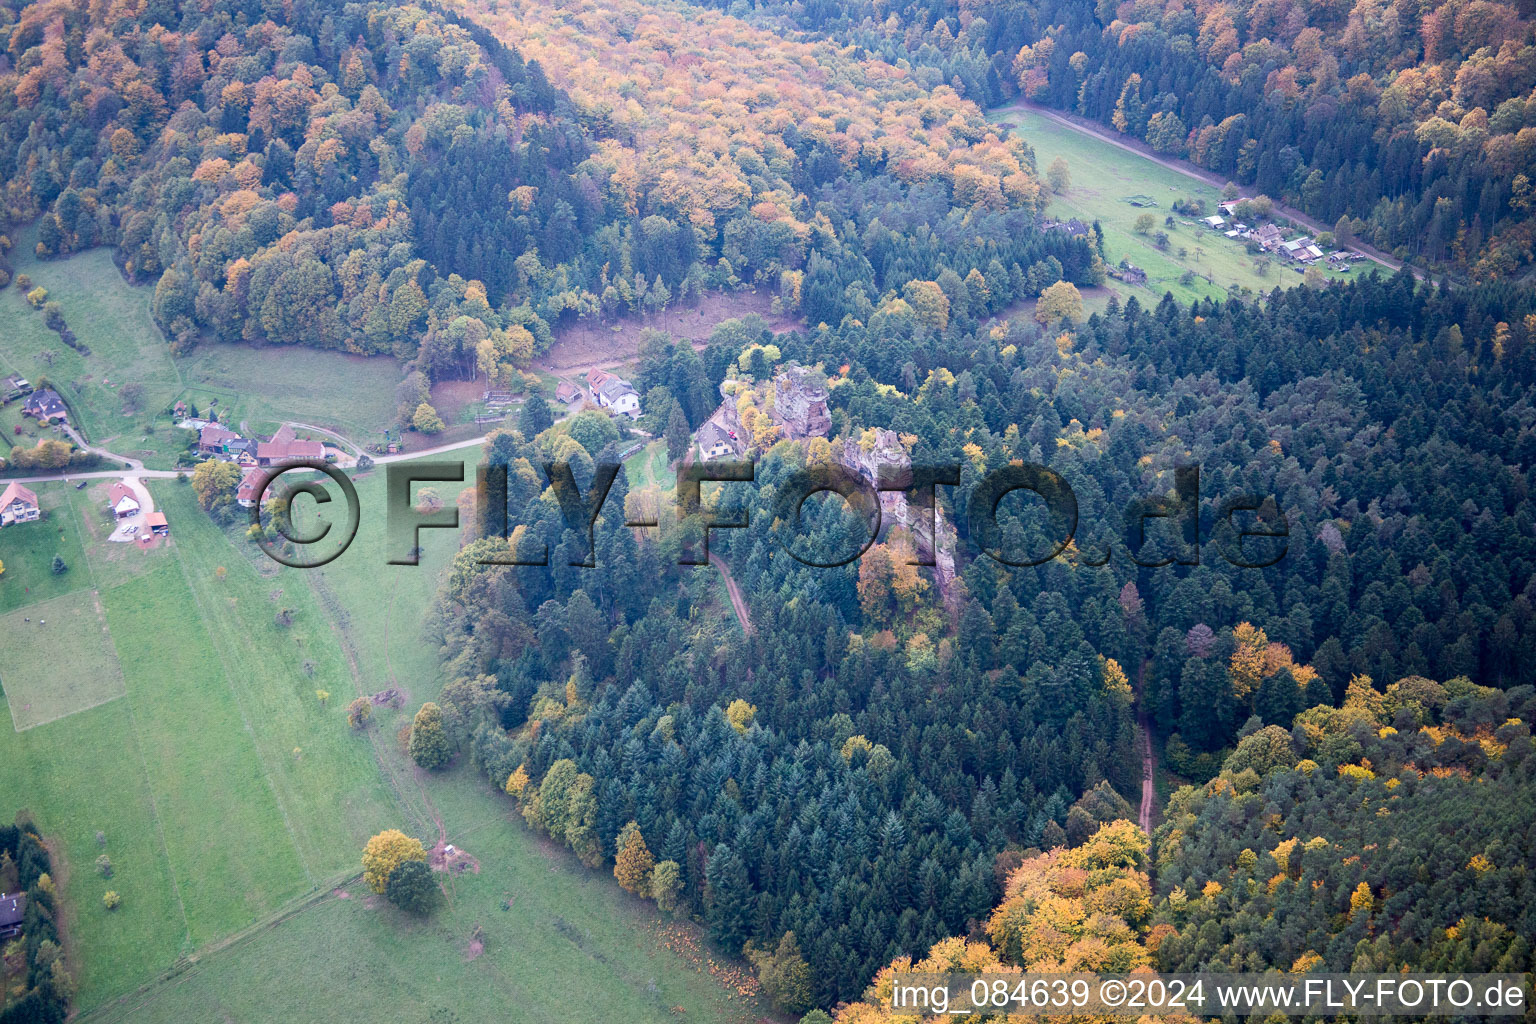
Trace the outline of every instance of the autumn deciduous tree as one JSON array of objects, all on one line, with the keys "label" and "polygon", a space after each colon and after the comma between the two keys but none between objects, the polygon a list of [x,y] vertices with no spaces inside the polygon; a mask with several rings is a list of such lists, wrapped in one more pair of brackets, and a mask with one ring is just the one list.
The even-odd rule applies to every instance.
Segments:
[{"label": "autumn deciduous tree", "polygon": [[201,463],[194,469],[191,479],[192,486],[202,508],[208,511],[233,502],[241,477],[241,470],[233,463],[211,458]]},{"label": "autumn deciduous tree", "polygon": [[373,892],[384,896],[391,875],[399,865],[407,861],[426,861],[426,852],[420,840],[406,835],[398,829],[390,829],[373,836],[367,844],[362,857],[364,881]]},{"label": "autumn deciduous tree", "polygon": [[1039,323],[1047,324],[1062,320],[1078,322],[1084,318],[1084,310],[1081,295],[1077,287],[1069,281],[1058,281],[1045,289],[1039,297],[1034,316]]},{"label": "autumn deciduous tree", "polygon": [[789,1014],[800,1014],[810,1009],[814,1001],[811,971],[801,952],[793,931],[788,931],[781,937],[774,951],[758,950],[749,944],[745,951],[756,970],[762,990],[777,1007]]},{"label": "autumn deciduous tree", "polygon": [[656,861],[647,846],[636,822],[630,821],[621,832],[617,840],[618,851],[613,872],[621,887],[632,894],[644,897],[652,896],[651,883]]},{"label": "autumn deciduous tree", "polygon": [[445,424],[433,406],[426,402],[422,402],[417,407],[412,417],[412,425],[417,431],[427,434],[432,434],[440,432],[445,428]]},{"label": "autumn deciduous tree", "polygon": [[359,730],[365,727],[371,718],[372,710],[372,704],[370,699],[360,697],[353,700],[348,706],[347,713],[349,725],[355,730]]},{"label": "autumn deciduous tree", "polygon": [[651,894],[661,910],[670,913],[676,912],[680,907],[679,899],[683,885],[680,866],[675,860],[663,860],[655,865],[651,879]]},{"label": "autumn deciduous tree", "polygon": [[433,702],[426,702],[418,711],[414,718],[411,730],[409,749],[410,756],[418,765],[429,770],[441,768],[448,763],[452,756],[452,747],[445,728],[441,708]]},{"label": "autumn deciduous tree", "polygon": [[1050,164],[1047,169],[1047,176],[1051,190],[1056,193],[1061,193],[1070,188],[1071,183],[1069,167],[1066,160],[1058,155]]}]

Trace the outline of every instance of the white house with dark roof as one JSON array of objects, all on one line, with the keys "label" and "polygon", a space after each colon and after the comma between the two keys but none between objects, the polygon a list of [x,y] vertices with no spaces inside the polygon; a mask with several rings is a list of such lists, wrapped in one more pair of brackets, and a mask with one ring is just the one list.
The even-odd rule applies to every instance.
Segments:
[{"label": "white house with dark roof", "polygon": [[640,417],[640,402],[638,393],[628,381],[601,369],[594,369],[589,372],[587,377],[593,396],[599,407],[605,409],[612,415],[622,414],[634,418]]}]

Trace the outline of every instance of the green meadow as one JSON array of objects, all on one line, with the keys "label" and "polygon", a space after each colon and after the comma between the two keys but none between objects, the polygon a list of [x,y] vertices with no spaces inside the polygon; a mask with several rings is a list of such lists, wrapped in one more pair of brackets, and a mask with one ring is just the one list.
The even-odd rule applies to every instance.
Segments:
[{"label": "green meadow", "polygon": [[[52,538],[59,522],[78,545],[77,567],[8,615],[30,615],[50,601],[101,605],[106,629],[100,655],[121,665],[121,696],[19,732],[0,716],[0,817],[28,808],[54,846],[66,907],[66,935],[79,989],[76,1005],[88,1021],[479,1019],[671,1020],[680,1006],[692,1020],[757,1020],[761,1010],[661,941],[659,928],[702,951],[692,927],[669,922],[522,825],[509,802],[463,761],[430,778],[411,763],[397,735],[418,706],[441,689],[432,623],[434,592],[460,540],[458,530],[423,530],[420,566],[385,565],[382,468],[356,481],[363,512],[358,536],[342,557],[315,571],[281,568],[200,511],[190,486],[169,480],[149,484],[172,526],[171,541],[151,550],[107,542],[102,486],[42,485],[57,515],[39,526]],[[476,857],[480,870],[444,877],[448,903],[427,922],[404,917],[357,882],[360,851],[369,834],[397,826],[431,844],[443,837]],[[405,695],[404,707],[378,706],[369,728],[355,733],[345,722],[348,701],[394,687]],[[20,529],[0,532],[0,557],[31,567]],[[470,487],[478,448],[446,457],[463,459]],[[121,907],[107,912],[100,899],[109,888],[122,895]],[[16,654],[8,643],[0,655],[0,682]],[[95,865],[103,853],[113,862],[109,879]],[[433,484],[451,504],[457,485]]]},{"label": "green meadow", "polygon": [[[1077,218],[1088,223],[1098,220],[1104,233],[1106,264],[1113,269],[1124,259],[1148,272],[1145,286],[1111,279],[1106,284],[1123,299],[1134,294],[1143,305],[1159,302],[1166,292],[1183,304],[1202,298],[1225,298],[1232,284],[1257,292],[1296,286],[1303,280],[1283,257],[1269,257],[1269,267],[1261,273],[1241,240],[1230,239],[1190,218],[1173,213],[1172,204],[1179,199],[1204,199],[1209,214],[1219,214],[1220,188],[1076,130],[1037,112],[1014,106],[993,110],[992,119],[1013,126],[1017,135],[1033,149],[1041,176],[1057,157],[1064,159],[1069,167],[1070,187],[1052,196],[1045,215],[1061,220]],[[1136,220],[1145,213],[1153,216],[1154,226],[1146,235],[1135,231]],[[1156,201],[1156,207],[1137,208],[1125,200],[1134,196],[1146,196]],[[1160,249],[1153,240],[1159,230],[1169,235],[1168,249]],[[1327,277],[1346,279],[1349,275],[1321,268]],[[1181,280],[1187,271],[1195,276],[1187,285]],[[1175,224],[1165,227],[1165,219],[1172,214]]]}]

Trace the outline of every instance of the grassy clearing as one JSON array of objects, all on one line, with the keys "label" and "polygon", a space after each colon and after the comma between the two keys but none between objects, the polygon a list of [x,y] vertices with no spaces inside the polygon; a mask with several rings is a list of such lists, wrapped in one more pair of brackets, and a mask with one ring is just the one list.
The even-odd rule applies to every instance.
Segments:
[{"label": "grassy clearing", "polygon": [[0,617],[0,636],[6,637],[4,662],[0,666],[0,687],[4,690],[16,731],[33,728],[121,697],[125,692],[123,677],[96,592],[81,590]]},{"label": "grassy clearing", "polygon": [[179,1022],[196,1019],[314,1022],[549,1020],[656,1022],[683,1020],[743,1022],[762,1020],[760,1008],[728,993],[713,977],[690,968],[657,940],[658,918],[649,907],[622,894],[612,881],[587,870],[565,852],[549,848],[508,817],[508,806],[465,766],[432,780],[431,791],[449,825],[449,839],[479,860],[481,872],[456,874],[447,883],[450,902],[428,921],[411,920],[355,883],[274,927],[262,929],[237,946],[207,958],[170,984],[86,1018],[91,1021]]},{"label": "grassy clearing", "polygon": [[[0,613],[49,600],[89,585],[90,578],[79,531],[72,513],[70,499],[73,484],[50,483],[28,485],[37,495],[44,517],[35,522],[14,524],[0,529],[0,561],[6,570],[0,576]],[[61,556],[68,568],[65,573],[55,574],[51,566],[55,555]],[[0,491],[5,487],[5,481],[0,479]]]},{"label": "grassy clearing", "polygon": [[[1258,292],[1297,286],[1302,280],[1283,258],[1271,257],[1268,271],[1260,274],[1243,244],[1172,213],[1172,203],[1178,199],[1204,199],[1211,215],[1219,212],[1220,190],[1210,184],[1080,132],[1028,109],[1006,108],[993,112],[994,119],[1015,126],[1019,136],[1032,147],[1042,173],[1059,155],[1068,163],[1071,185],[1063,194],[1055,195],[1045,213],[1058,219],[1098,220],[1105,234],[1105,261],[1113,268],[1124,258],[1148,272],[1145,286],[1111,280],[1108,285],[1123,297],[1134,294],[1143,305],[1156,302],[1169,291],[1182,304],[1201,298],[1224,298],[1233,284]],[[1141,214],[1151,214],[1156,222],[1152,232],[1165,231],[1170,239],[1167,251],[1158,249],[1151,236],[1135,233],[1135,222]],[[1158,202],[1155,208],[1138,208],[1124,201],[1127,197],[1144,194]],[[1318,267],[1328,278],[1350,276]],[[1187,270],[1196,275],[1188,286],[1180,280]],[[1164,218],[1174,215],[1174,227],[1165,227]]]},{"label": "grassy clearing", "polygon": [[[41,261],[32,256],[33,231],[23,232],[14,253],[17,273],[25,273],[61,304],[66,321],[92,353],[86,357],[65,346],[14,286],[0,293],[0,327],[6,342],[0,349],[0,375],[18,372],[35,382],[44,377],[64,395],[89,440],[123,454],[143,458],[149,468],[170,468],[187,440],[163,412],[180,397],[204,412],[215,399],[226,422],[246,422],[251,430],[269,433],[281,422],[292,420],[334,429],[362,443],[380,440],[394,416],[394,390],[401,376],[397,360],[386,357],[369,358],[299,347],[252,348],[238,345],[205,344],[186,357],[176,360],[150,314],[151,288],[130,286],[116,269],[108,249],[98,249],[59,260]],[[9,441],[20,412],[18,402],[0,414],[0,425]],[[143,391],[133,408],[125,410],[121,388],[132,381]],[[28,426],[25,440],[38,433]]]},{"label": "grassy clearing", "polygon": [[[15,250],[17,270],[48,291],[48,300],[60,302],[65,320],[91,354],[85,357],[64,345],[14,285],[0,294],[0,321],[7,342],[0,352],[0,367],[6,372],[20,372],[34,382],[46,377],[70,403],[74,420],[91,441],[130,455],[142,449],[158,452],[173,440],[169,420],[155,418],[183,386],[165,342],[150,315],[151,289],[128,286],[112,261],[110,250],[99,249],[54,261],[40,261],[31,255],[32,235],[24,232]],[[127,413],[120,388],[130,381],[139,385],[143,395]]]},{"label": "grassy clearing", "polygon": [[624,462],[625,470],[631,489],[657,487],[664,491],[675,489],[677,476],[668,469],[666,442],[658,439],[648,444]]},{"label": "grassy clearing", "polygon": [[393,421],[395,410],[394,391],[402,376],[397,361],[387,357],[370,358],[295,346],[252,348],[247,346],[208,343],[176,363],[188,386],[182,397],[205,413],[214,398],[224,423],[246,423],[249,431],[269,433],[282,421],[297,421],[335,430],[360,444],[382,440],[384,430]]},{"label": "grassy clearing", "polygon": [[[55,849],[55,867],[64,884],[66,933],[72,970],[78,983],[76,1006],[91,1007],[130,988],[170,965],[189,948],[186,923],[162,840],[129,702],[119,700],[22,733],[0,726],[0,775],[6,782],[0,793],[0,812],[7,821],[22,806],[33,812]],[[109,914],[100,901],[108,888],[119,892],[123,905]],[[93,864],[105,852],[115,868],[111,880],[100,877]],[[97,844],[98,831],[105,837],[105,845]]]},{"label": "grassy clearing", "polygon": [[[455,530],[426,530],[422,534],[420,566],[386,566],[382,469],[356,481],[363,511],[358,536],[345,554],[320,570],[273,572],[288,601],[302,578],[326,612],[341,656],[356,667],[356,693],[399,686],[410,694],[405,709],[376,708],[373,725],[356,741],[370,744],[379,772],[395,791],[401,809],[394,824],[432,843],[441,835],[478,858],[482,871],[452,877],[449,904],[428,922],[412,921],[353,884],[268,928],[255,929],[229,948],[212,953],[173,980],[87,1015],[88,1020],[176,1021],[203,1018],[315,1021],[547,1019],[651,1021],[676,1020],[672,1007],[683,1006],[689,1020],[757,1021],[761,1012],[663,946],[654,935],[659,921],[651,908],[624,895],[608,876],[588,871],[566,852],[532,835],[513,814],[509,803],[466,764],[429,778],[413,768],[395,735],[419,704],[436,696],[441,685],[429,618],[436,587],[459,541]],[[464,460],[469,487],[478,448],[432,460]],[[454,484],[436,484],[446,501],[458,492]]]},{"label": "grassy clearing", "polygon": [[[460,540],[455,530],[423,531],[421,566],[385,566],[384,470],[358,479],[363,512],[359,536],[344,556],[319,571],[281,570],[205,519],[188,486],[165,480],[149,485],[172,524],[172,542],[152,552],[111,544],[146,560],[113,564],[108,546],[88,532],[84,571],[115,582],[101,596],[125,678],[127,697],[21,733],[0,728],[0,816],[27,806],[58,844],[81,1009],[89,1020],[279,1019],[301,1021],[499,1018],[662,1021],[681,1005],[692,1020],[757,1021],[761,1013],[658,941],[655,911],[530,832],[467,763],[429,779],[412,766],[395,733],[441,686],[429,615],[436,587]],[[365,836],[393,825],[433,841],[441,834],[479,858],[482,871],[452,878],[450,904],[428,923],[410,921],[351,884],[348,900],[326,895],[294,912],[294,903],[356,869]],[[391,686],[408,691],[404,709],[378,708],[372,728],[356,735],[344,724],[347,700]],[[109,882],[94,872],[99,828],[117,872]],[[87,520],[98,503],[89,490],[74,494],[76,519]],[[109,886],[123,895],[123,906],[109,915],[99,900]],[[459,457],[471,487],[478,448]],[[282,608],[292,609],[291,626],[274,621]],[[457,487],[438,484],[446,500]],[[332,694],[322,707],[314,690]]]}]

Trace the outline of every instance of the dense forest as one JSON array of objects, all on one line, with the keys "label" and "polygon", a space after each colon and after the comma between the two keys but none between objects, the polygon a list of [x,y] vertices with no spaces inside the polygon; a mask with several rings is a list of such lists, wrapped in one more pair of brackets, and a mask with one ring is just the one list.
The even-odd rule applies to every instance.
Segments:
[{"label": "dense forest", "polygon": [[1501,691],[1454,678],[1443,684],[1414,675],[1380,690],[1357,677],[1342,708],[1319,706],[1297,716],[1293,728],[1251,726],[1215,780],[1178,790],[1151,842],[1127,820],[1108,824],[1080,844],[1033,855],[1010,874],[1003,899],[986,921],[983,941],[944,939],[919,960],[901,958],[879,973],[864,999],[839,1010],[837,1024],[875,1024],[893,1019],[885,1008],[893,972],[904,970],[1126,970],[1144,966],[1167,972],[1214,971],[1524,973],[1536,966],[1532,945],[1531,818],[1536,751],[1527,722],[1536,710],[1536,694],[1529,685]]},{"label": "dense forest", "polygon": [[[1536,293],[1515,281],[1530,260],[1535,71],[1529,10],[1478,0],[1423,11],[1386,5],[943,3],[721,3],[731,14],[670,0],[466,5],[101,3],[0,3],[0,164],[6,233],[29,231],[43,259],[110,245],[128,279],[154,287],[153,314],[179,353],[208,338],[392,354],[406,363],[401,408],[417,409],[431,380],[478,377],[510,385],[570,319],[656,310],[714,288],[761,287],[805,328],[775,335],[757,318],[726,320],[702,349],[648,330],[633,375],[649,430],[681,454],[724,396],[763,403],[792,362],[826,380],[830,431],[807,441],[754,433],[752,484],[712,488],[705,505],[743,525],[707,535],[720,566],[683,564],[705,539],[697,521],[672,522],[664,489],[617,478],[591,533],[573,528],[544,466],[569,462],[584,494],[634,436],[600,411],[556,419],[539,393],[484,443],[484,463],[506,471],[506,508],[478,506],[428,625],[446,683],[436,707],[448,744],[506,795],[507,809],[666,912],[703,921],[720,950],[750,959],[765,993],[787,1013],[857,1001],[890,964],[1155,967],[1530,969],[1531,686],[1536,685]],[[1095,119],[1467,279],[1456,289],[1401,273],[1187,306],[1114,299],[1087,317],[1075,288],[1105,281],[1098,227],[1045,228],[1033,154],[981,111],[1019,92]],[[823,496],[802,507],[797,544],[864,556],[830,569],[791,558],[775,499],[802,468],[878,461],[959,467],[959,483],[938,487],[943,567],[919,564],[934,543],[901,523],[874,538],[848,505]],[[0,833],[29,901],[26,1019],[55,1020],[67,1000],[41,846],[25,828]],[[989,473],[1046,465],[1073,490],[1075,532],[1021,493],[1000,500],[991,533],[967,514]],[[1182,788],[1151,839],[1127,821],[1142,772],[1139,719]],[[1035,918],[1049,892],[1075,925],[1054,935]],[[1244,539],[1235,498],[1275,537]],[[740,623],[721,589],[722,568],[746,595]],[[844,1021],[881,1020],[873,1005],[851,1003]]]},{"label": "dense forest", "polygon": [[[749,597],[752,631],[744,636],[709,604],[713,570],[676,565],[693,527],[634,532],[621,524],[646,501],[619,477],[595,529],[594,570],[536,466],[571,459],[581,484],[617,447],[617,432],[583,415],[530,437],[504,430],[486,442],[487,461],[508,466],[511,545],[525,562],[548,550],[551,569],[481,564],[508,557],[507,541],[485,536],[463,549],[444,592],[440,616],[452,718],[476,763],[514,797],[524,816],[598,866],[614,859],[637,833],[650,860],[668,863],[665,905],[701,915],[725,950],[804,959],[810,1003],[827,1007],[857,994],[877,967],[983,921],[1021,851],[1078,842],[1121,815],[1138,778],[1132,684],[1177,773],[1209,779],[1256,729],[1288,731],[1305,709],[1346,707],[1363,678],[1479,678],[1487,701],[1533,683],[1532,412],[1536,310],[1530,294],[1502,284],[1451,292],[1400,275],[1240,301],[1142,309],[1132,300],[1071,329],[1015,320],[995,331],[893,315],[775,339],[751,323],[724,324],[703,353],[653,337],[639,375],[657,398],[697,405],[722,378],[772,374],[763,353],[829,367],[831,439],[773,444],[748,487],[721,487],[716,514],[749,513],[746,529],[715,531],[710,541]],[[853,565],[813,569],[785,555],[772,518],[774,491],[794,469],[867,449],[873,428],[894,431],[913,462],[962,462],[962,483],[940,501],[958,531],[958,576],[947,582],[912,562],[912,538],[893,530]],[[1015,569],[979,552],[963,510],[983,472],[1018,461],[1049,464],[1076,492],[1081,525],[1063,558]],[[1273,496],[1290,527],[1283,559],[1261,570],[1220,526],[1222,502],[1237,493]],[[1134,550],[1122,511],[1173,490],[1176,467],[1200,464],[1198,564],[1184,534],[1153,528]],[[806,507],[800,533],[831,550],[856,550],[868,530],[839,500]],[[1023,502],[999,506],[1003,537],[1016,562],[1052,549],[1051,523]],[[1458,682],[1436,703],[1461,714]],[[1303,728],[1298,752],[1323,763]]]},{"label": "dense forest", "polygon": [[[37,223],[35,250],[44,258],[109,244],[129,280],[155,284],[154,316],[180,352],[206,337],[396,354],[434,378],[487,376],[504,385],[547,345],[561,319],[655,310],[710,289],[755,283],[775,290],[784,309],[829,324],[868,313],[943,262],[973,266],[990,277],[959,315],[990,313],[1062,279],[1091,284],[1104,275],[1088,242],[1034,230],[1040,192],[1027,146],[1000,138],[975,105],[947,88],[931,92],[879,59],[856,61],[829,47],[787,43],[741,22],[690,9],[626,7],[594,29],[599,12],[560,15],[583,32],[536,20],[542,9],[481,15],[372,3],[268,9],[157,3],[133,9],[43,2],[0,10],[7,65],[0,67],[0,172],[9,224]],[[592,92],[619,87],[616,68],[655,67],[628,105],[594,101]],[[560,61],[578,107],[522,49]],[[667,54],[678,33],[696,40],[690,55]],[[583,41],[599,30],[615,45],[592,48]]]},{"label": "dense forest", "polygon": [[25,905],[20,935],[3,943],[7,955],[0,965],[0,980],[9,990],[0,994],[0,1024],[60,1024],[66,1019],[75,987],[64,956],[57,917],[59,911],[50,855],[27,812],[20,812],[14,824],[0,826],[0,894],[24,893]]},{"label": "dense forest", "polygon": [[[1017,95],[1089,118],[1292,205],[1334,226],[1338,239],[1360,238],[1387,251],[1483,281],[1527,272],[1536,240],[1536,23],[1529,5],[1475,0],[1429,5],[1368,0],[1339,4],[1149,0],[1090,4],[1040,0],[983,0],[937,3],[806,3],[760,0],[744,6],[779,25],[816,34],[831,34],[988,106]],[[712,0],[735,11],[742,3]]]}]

